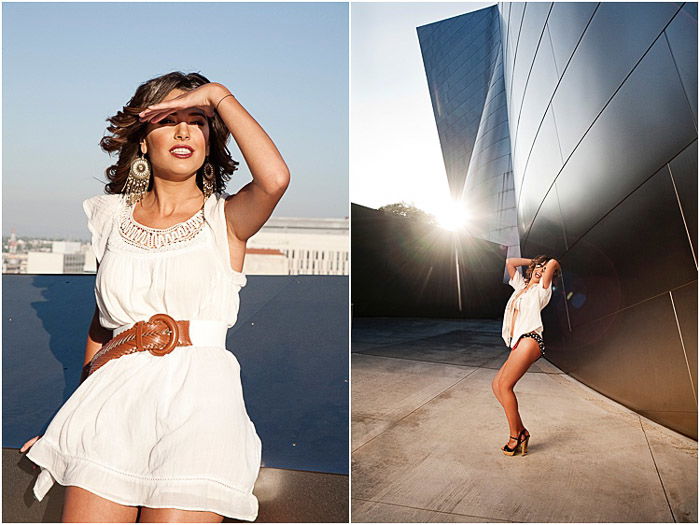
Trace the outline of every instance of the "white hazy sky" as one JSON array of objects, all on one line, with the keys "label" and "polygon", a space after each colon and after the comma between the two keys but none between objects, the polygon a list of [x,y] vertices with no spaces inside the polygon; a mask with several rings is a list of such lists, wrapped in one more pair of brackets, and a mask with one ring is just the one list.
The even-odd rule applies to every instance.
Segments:
[{"label": "white hazy sky", "polygon": [[375,208],[399,201],[409,202],[431,213],[438,213],[449,201],[449,190],[417,35],[416,27],[491,6],[495,2],[413,3],[356,3],[351,4],[351,107],[350,192],[351,202]]}]

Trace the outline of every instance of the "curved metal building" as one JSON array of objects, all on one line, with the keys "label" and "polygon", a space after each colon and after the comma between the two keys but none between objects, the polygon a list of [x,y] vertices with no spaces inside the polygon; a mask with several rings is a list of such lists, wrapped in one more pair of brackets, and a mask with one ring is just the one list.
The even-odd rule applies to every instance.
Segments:
[{"label": "curved metal building", "polygon": [[418,28],[420,42],[449,185],[453,198],[463,200],[470,213],[470,234],[508,247],[508,257],[520,257],[520,250],[516,219],[516,212],[502,51],[499,14],[496,8],[488,8]]},{"label": "curved metal building", "polygon": [[[697,3],[507,3],[417,28],[450,185],[454,195],[478,195],[481,222],[492,237],[497,228],[514,228],[524,257],[547,253],[559,259],[564,270],[562,278],[556,282],[551,303],[543,312],[548,359],[573,377],[651,419],[697,439]],[[488,135],[490,110],[483,92],[495,94],[501,75],[506,115],[497,122],[506,129]],[[512,187],[508,187],[505,165],[475,159],[477,150],[504,153],[512,166]],[[468,115],[480,114],[475,121],[445,116],[447,99],[451,108],[464,104]],[[487,23],[500,38],[483,38],[474,28]],[[494,70],[471,64],[475,54],[493,60]],[[514,196],[513,214],[502,212],[510,190]],[[499,145],[507,132],[508,147]],[[500,189],[489,180],[501,180]]]}]

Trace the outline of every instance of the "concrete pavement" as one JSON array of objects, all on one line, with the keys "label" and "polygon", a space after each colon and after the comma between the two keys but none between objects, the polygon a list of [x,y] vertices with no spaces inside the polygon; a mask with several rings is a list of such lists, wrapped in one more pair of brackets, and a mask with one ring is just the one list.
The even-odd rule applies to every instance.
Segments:
[{"label": "concrete pavement", "polygon": [[500,322],[475,320],[385,319],[354,319],[352,337],[352,522],[697,522],[697,443],[644,418],[570,378],[544,359],[538,360],[516,386],[521,413],[531,436],[527,456],[506,457],[499,449],[507,440],[508,429],[504,413],[491,391],[490,382],[509,352],[500,338]]}]

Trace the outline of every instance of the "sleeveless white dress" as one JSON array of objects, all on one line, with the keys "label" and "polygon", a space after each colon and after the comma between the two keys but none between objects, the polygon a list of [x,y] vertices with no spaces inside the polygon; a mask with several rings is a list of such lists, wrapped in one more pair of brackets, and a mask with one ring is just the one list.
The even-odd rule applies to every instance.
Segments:
[{"label": "sleeveless white dress", "polygon": [[238,359],[224,347],[225,332],[236,322],[239,305],[239,291],[246,283],[245,275],[230,268],[224,204],[226,194],[212,194],[198,214],[173,229],[194,232],[189,238],[148,249],[129,241],[123,228],[136,227],[157,234],[168,231],[141,227],[133,220],[133,207],[128,206],[121,195],[99,195],[83,202],[92,236],[92,248],[100,264],[94,287],[101,326],[113,330],[150,318],[154,313],[166,313],[177,320],[196,320],[203,340],[221,343],[204,345],[177,347],[163,357],[141,352],[111,360],[89,376],[63,405],[41,438],[29,450],[27,457],[42,468],[33,490],[40,501],[55,482],[66,485],[78,486],[122,505],[209,511],[235,519],[254,521],[259,507],[252,490],[261,466],[261,442],[245,410]]}]

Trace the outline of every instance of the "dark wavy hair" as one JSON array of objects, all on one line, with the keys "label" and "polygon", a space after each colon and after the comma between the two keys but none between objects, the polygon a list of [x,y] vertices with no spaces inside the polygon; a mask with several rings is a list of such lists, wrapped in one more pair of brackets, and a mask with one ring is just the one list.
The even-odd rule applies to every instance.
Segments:
[{"label": "dark wavy hair", "polygon": [[[525,271],[525,281],[529,282],[536,265],[540,264],[544,265],[554,257],[547,255],[539,255],[531,259],[531,262]],[[554,273],[553,278],[556,278],[560,272],[558,268]]]},{"label": "dark wavy hair", "polygon": [[[185,74],[181,72],[172,72],[151,79],[141,84],[122,110],[106,120],[111,124],[107,127],[108,133],[100,140],[100,147],[109,154],[119,152],[116,164],[109,166],[105,171],[106,178],[110,181],[105,186],[105,192],[109,194],[122,193],[129,173],[131,164],[140,152],[139,144],[145,138],[148,122],[140,122],[138,114],[149,106],[160,102],[174,89],[190,91],[211,81],[199,73]],[[214,168],[215,177],[214,184],[214,192],[222,192],[239,163],[233,159],[226,145],[229,132],[219,115],[213,117],[206,117],[210,127],[208,160]],[[196,173],[196,184],[202,190],[203,170],[201,166]],[[154,185],[152,176],[148,190]]]}]

